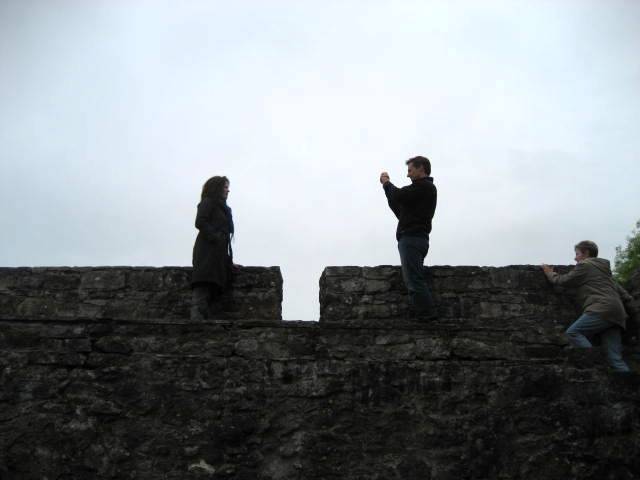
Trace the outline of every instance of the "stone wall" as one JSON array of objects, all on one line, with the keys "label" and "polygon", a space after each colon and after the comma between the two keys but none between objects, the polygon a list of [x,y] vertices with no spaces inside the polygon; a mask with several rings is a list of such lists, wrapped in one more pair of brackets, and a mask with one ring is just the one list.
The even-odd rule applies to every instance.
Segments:
[{"label": "stone wall", "polygon": [[[76,318],[101,319],[188,318],[191,293],[190,282],[191,268],[177,267],[152,268],[148,267],[47,267],[43,268],[0,268],[0,318]],[[242,267],[235,277],[233,290],[214,306],[214,318],[248,318],[281,319],[282,279],[279,267]]]},{"label": "stone wall", "polygon": [[[600,350],[569,350],[561,332],[575,316],[568,294],[552,291],[533,267],[434,267],[433,284],[444,310],[441,319],[424,324],[403,317],[405,299],[396,268],[331,267],[323,274],[321,295],[323,316],[321,322],[286,322],[270,319],[231,319],[194,322],[166,306],[162,318],[144,318],[144,308],[134,315],[73,316],[73,304],[50,317],[4,308],[0,321],[0,479],[80,479],[397,480],[634,479],[640,477],[640,376],[610,374]],[[39,298],[24,285],[42,286],[51,282],[36,278],[46,270],[34,270],[21,281],[0,281],[4,297]],[[78,294],[79,280],[64,299]]]},{"label": "stone wall", "polygon": [[[441,316],[445,318],[473,318],[480,322],[502,318],[532,318],[545,323],[564,323],[575,317],[576,311],[570,295],[549,285],[540,267],[532,266],[513,266],[505,267],[442,266],[424,268]],[[320,280],[320,321],[359,320],[366,324],[373,319],[401,319],[407,317],[407,295],[399,266],[360,267],[325,267]],[[555,267],[560,272],[567,272],[568,266]]]},{"label": "stone wall", "polygon": [[0,479],[58,479],[367,479],[390,480],[533,479],[630,480],[640,475],[640,383],[637,376],[619,377],[607,373],[601,353],[562,349],[561,345],[524,335],[514,344],[512,335],[482,328],[465,319],[455,323],[363,326],[359,323],[211,321],[195,323],[184,320],[84,321],[0,319]]},{"label": "stone wall", "polygon": [[[447,266],[424,267],[440,316],[440,323],[455,323],[463,319],[472,320],[471,325],[499,332],[503,331],[536,336],[540,338],[553,338],[560,343],[565,343],[563,333],[581,312],[575,302],[574,291],[550,286],[539,266],[520,265],[507,267]],[[356,266],[333,266],[324,268],[320,281],[320,321],[324,323],[342,322],[348,320],[364,325],[402,322],[408,318],[407,294],[399,266],[360,267]],[[640,348],[637,323],[629,321],[623,340],[628,354],[640,358]],[[626,286],[635,299],[636,310],[640,311],[640,270]],[[571,266],[555,266],[556,271],[563,273],[570,271]]]}]

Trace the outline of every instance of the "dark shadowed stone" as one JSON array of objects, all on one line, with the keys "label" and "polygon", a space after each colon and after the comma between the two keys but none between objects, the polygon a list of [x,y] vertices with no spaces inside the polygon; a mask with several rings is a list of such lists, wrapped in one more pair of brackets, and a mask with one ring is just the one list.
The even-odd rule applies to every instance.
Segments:
[{"label": "dark shadowed stone", "polygon": [[81,275],[80,288],[87,290],[95,289],[96,290],[117,290],[123,288],[125,285],[125,275],[124,271],[113,269],[93,269],[86,272]]},{"label": "dark shadowed stone", "polygon": [[94,342],[94,347],[96,351],[107,353],[111,353],[128,354],[132,352],[132,347],[129,339],[120,337],[102,337]]},{"label": "dark shadowed stone", "polygon": [[[640,479],[640,374],[612,375],[601,349],[568,349],[562,331],[575,315],[566,293],[549,290],[534,267],[435,267],[431,269],[435,295],[444,313],[435,320],[422,323],[406,317],[406,298],[398,267],[342,267],[321,279],[322,322],[284,322],[269,316],[278,311],[281,281],[273,270],[250,270],[232,293],[238,317],[194,322],[181,315],[188,303],[188,270],[123,268],[125,287],[55,289],[64,301],[54,308],[68,317],[22,317],[13,309],[0,318],[0,479],[222,479],[245,480],[406,479],[449,480]],[[32,270],[9,270],[0,298],[48,299],[54,289],[44,290],[40,282],[18,278],[35,275]],[[62,269],[60,275],[84,276],[89,270]],[[91,318],[72,315],[93,306]],[[380,287],[366,293],[364,285],[372,281]],[[261,314],[261,319],[246,316],[251,310]]]},{"label": "dark shadowed stone", "polygon": [[[466,317],[480,319],[491,319],[538,315],[545,325],[561,321],[566,323],[576,315],[570,294],[555,291],[548,285],[540,267],[528,266],[493,267],[445,267],[424,267],[441,316],[452,318]],[[403,283],[399,267],[383,266],[379,267],[326,267],[320,281],[320,321],[342,321],[346,319],[360,319],[365,322],[374,319],[406,317],[408,309],[406,288]]]},{"label": "dark shadowed stone", "polygon": [[[36,268],[0,268],[0,318],[71,318],[96,319],[105,318],[120,319],[143,318],[188,318],[191,298],[190,278],[192,268],[174,267],[153,268],[149,267],[40,267]],[[244,318],[269,319],[281,319],[282,287],[282,278],[278,267],[242,267],[234,279],[233,289],[220,299],[213,307],[213,318],[239,319]]]}]

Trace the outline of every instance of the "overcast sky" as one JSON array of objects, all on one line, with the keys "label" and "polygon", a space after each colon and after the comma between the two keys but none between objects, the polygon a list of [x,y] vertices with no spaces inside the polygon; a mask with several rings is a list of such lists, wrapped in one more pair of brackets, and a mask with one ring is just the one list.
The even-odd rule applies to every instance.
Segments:
[{"label": "overcast sky", "polygon": [[439,196],[427,265],[487,265],[573,263],[573,244],[587,238],[599,243],[602,257],[612,259],[640,216],[640,2],[634,1],[326,1],[114,1],[0,0],[0,266],[189,265],[196,232],[193,224],[201,186],[212,175],[227,175],[231,181],[230,203],[236,223],[235,260],[244,265],[280,265],[284,279],[284,319],[318,318],[318,281],[324,266],[400,264],[394,234],[396,220],[387,205],[378,177],[386,169],[397,186],[407,185],[405,160],[419,154],[430,157]]}]

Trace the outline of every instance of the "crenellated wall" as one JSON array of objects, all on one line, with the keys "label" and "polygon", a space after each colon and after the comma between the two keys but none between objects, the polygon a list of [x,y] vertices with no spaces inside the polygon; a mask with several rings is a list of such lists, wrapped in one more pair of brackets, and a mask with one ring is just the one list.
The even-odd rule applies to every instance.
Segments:
[{"label": "crenellated wall", "polygon": [[[565,322],[574,316],[575,310],[570,297],[560,290],[554,291],[549,285],[540,267],[527,265],[502,267],[446,266],[424,268],[441,316],[447,318],[473,318],[480,322],[502,318],[532,318],[545,323]],[[320,279],[320,321],[361,320],[364,324],[373,319],[401,319],[407,316],[406,288],[403,283],[400,267],[393,266],[365,267],[342,266],[325,268]],[[561,272],[569,270],[566,266],[555,267]]]},{"label": "crenellated wall", "polygon": [[[620,376],[609,373],[600,350],[568,350],[561,331],[575,316],[567,294],[554,292],[539,279],[533,266],[486,269],[471,267],[433,268],[433,282],[445,314],[435,322],[419,323],[402,317],[404,298],[395,268],[330,267],[323,276],[321,322],[290,322],[265,318],[192,321],[174,314],[158,318],[30,316],[4,309],[0,323],[0,479],[310,479],[388,480],[533,479],[629,480],[640,477],[640,381],[638,375]],[[376,314],[384,304],[374,295],[389,295],[389,318]],[[360,287],[365,276],[381,283]],[[0,289],[7,291],[7,280],[0,277]]]},{"label": "crenellated wall", "polygon": [[[39,268],[0,268],[0,317],[21,318],[76,318],[101,319],[187,318],[189,314],[191,268],[179,267],[43,267]],[[254,318],[281,319],[282,287],[282,278],[279,267],[242,267],[235,276],[233,290],[213,306],[214,318]]]}]

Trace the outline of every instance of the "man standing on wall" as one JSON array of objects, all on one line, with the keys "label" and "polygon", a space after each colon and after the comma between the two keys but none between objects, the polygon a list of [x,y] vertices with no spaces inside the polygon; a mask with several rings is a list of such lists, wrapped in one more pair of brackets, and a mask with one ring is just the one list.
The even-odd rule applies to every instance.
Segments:
[{"label": "man standing on wall", "polygon": [[380,181],[383,186],[390,208],[399,220],[396,232],[404,282],[408,290],[412,313],[420,319],[428,320],[436,317],[433,299],[424,275],[423,264],[429,249],[429,237],[432,227],[432,219],[435,213],[437,198],[437,190],[433,182],[430,162],[426,157],[416,156],[406,162],[408,169],[407,177],[413,181],[411,185],[399,188],[392,184],[388,172],[381,172]]},{"label": "man standing on wall", "polygon": [[572,288],[576,288],[577,299],[583,310],[582,314],[565,332],[572,346],[589,349],[592,345],[587,337],[600,334],[602,343],[606,350],[609,363],[614,371],[629,372],[629,368],[622,358],[621,332],[626,326],[627,310],[633,313],[631,303],[633,299],[612,277],[609,261],[598,257],[598,247],[593,241],[582,241],[574,246],[576,266],[572,271],[564,275],[557,274],[549,265],[543,264],[542,268],[549,282],[555,285]]}]

